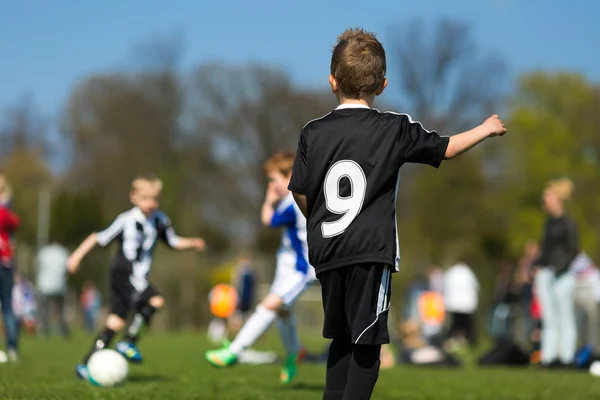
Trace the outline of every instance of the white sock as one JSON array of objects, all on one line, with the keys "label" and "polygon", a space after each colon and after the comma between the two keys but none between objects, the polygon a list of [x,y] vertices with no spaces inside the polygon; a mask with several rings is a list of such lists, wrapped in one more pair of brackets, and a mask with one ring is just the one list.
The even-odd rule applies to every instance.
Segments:
[{"label": "white sock", "polygon": [[276,316],[276,312],[261,305],[258,305],[256,310],[246,322],[228,349],[238,356],[243,351],[254,344],[264,333],[270,327]]},{"label": "white sock", "polygon": [[300,349],[300,344],[299,339],[297,333],[295,313],[291,312],[287,318],[278,318],[277,323],[283,344],[286,351],[288,355],[297,353]]}]

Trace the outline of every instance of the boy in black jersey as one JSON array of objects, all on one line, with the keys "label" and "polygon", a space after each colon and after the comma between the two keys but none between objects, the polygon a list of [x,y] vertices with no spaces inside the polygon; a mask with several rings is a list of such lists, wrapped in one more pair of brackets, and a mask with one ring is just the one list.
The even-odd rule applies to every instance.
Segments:
[{"label": "boy in black jersey", "polygon": [[177,250],[192,249],[203,250],[205,245],[203,239],[178,237],[171,226],[169,218],[158,209],[162,183],[159,179],[152,177],[140,177],[133,180],[130,196],[133,208],[119,215],[109,227],[101,232],[93,233],[73,252],[68,261],[68,267],[71,274],[76,272],[83,257],[97,245],[106,246],[116,239],[120,243],[110,271],[110,309],[105,328],[95,339],[91,349],[77,367],[78,376],[90,382],[95,383],[88,372],[86,363],[94,352],[108,347],[114,336],[125,327],[126,319],[131,311],[135,311],[124,341],[118,343],[115,349],[132,362],[142,362],[142,357],[136,345],[141,328],[149,323],[154,313],[164,305],[164,299],[148,280],[154,251],[158,240],[165,242],[170,247]]},{"label": "boy in black jersey", "polygon": [[391,273],[397,271],[399,258],[396,230],[395,203],[399,168],[405,163],[420,163],[438,167],[442,160],[456,157],[489,137],[502,135],[507,131],[496,114],[481,125],[469,131],[450,137],[443,137],[425,128],[406,114],[383,113],[371,108],[375,97],[383,92],[387,84],[385,50],[374,35],[361,29],[348,29],[340,36],[332,54],[329,82],[340,105],[330,113],[307,124],[301,133],[289,188],[307,219],[309,258],[321,283],[325,318],[323,336],[332,339],[327,366],[326,386],[323,399],[369,399],[378,377],[381,344],[388,343],[387,316],[390,303]]}]

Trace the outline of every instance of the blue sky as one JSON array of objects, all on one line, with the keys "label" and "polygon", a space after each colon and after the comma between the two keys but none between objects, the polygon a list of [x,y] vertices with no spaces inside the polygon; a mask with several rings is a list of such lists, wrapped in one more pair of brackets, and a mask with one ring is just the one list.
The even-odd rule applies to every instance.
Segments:
[{"label": "blue sky", "polygon": [[[283,0],[246,1],[242,0],[180,0],[176,1],[140,0],[53,1],[13,0],[0,0],[0,111],[27,93],[32,95],[40,110],[49,118],[58,116],[74,84],[94,72],[126,67],[132,60],[132,47],[156,35],[180,34],[185,44],[182,66],[186,68],[200,62],[218,60],[235,63],[259,61],[279,66],[287,70],[298,84],[325,85],[331,46],[339,33],[349,26],[361,26],[377,33],[384,43],[392,41],[392,30],[415,17],[425,20],[446,17],[456,18],[470,24],[481,49],[500,52],[508,59],[513,75],[535,68],[576,70],[596,81],[600,80],[600,54],[598,50],[600,2],[592,0],[438,0],[397,0],[359,1],[305,0],[301,1]],[[393,64],[388,77],[393,81]]]}]

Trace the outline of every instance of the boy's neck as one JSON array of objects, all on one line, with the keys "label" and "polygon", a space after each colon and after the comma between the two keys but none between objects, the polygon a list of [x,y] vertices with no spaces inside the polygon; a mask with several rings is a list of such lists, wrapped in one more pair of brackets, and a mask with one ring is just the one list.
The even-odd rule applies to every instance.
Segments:
[{"label": "boy's neck", "polygon": [[343,97],[345,96],[341,95],[340,95],[336,97],[338,97],[338,101],[340,105],[347,104],[356,104],[365,105],[369,107],[371,109],[374,102],[375,95],[372,95],[357,99]]}]

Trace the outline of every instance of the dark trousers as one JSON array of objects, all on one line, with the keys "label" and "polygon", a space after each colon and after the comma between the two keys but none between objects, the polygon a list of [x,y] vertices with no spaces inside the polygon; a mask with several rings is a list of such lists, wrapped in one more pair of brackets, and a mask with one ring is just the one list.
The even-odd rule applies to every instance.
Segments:
[{"label": "dark trousers", "polygon": [[52,307],[55,310],[58,320],[59,329],[60,335],[65,337],[69,335],[69,330],[65,314],[65,294],[58,294],[48,295],[40,294],[40,324],[41,334],[45,336],[49,336],[49,317]]},{"label": "dark trousers", "polygon": [[474,314],[451,312],[450,315],[451,319],[451,323],[449,333],[449,337],[453,338],[457,338],[462,337],[472,346],[476,344],[476,336],[474,320]]},{"label": "dark trousers", "polygon": [[2,308],[2,312],[7,341],[6,345],[8,349],[17,349],[18,343],[18,335],[17,322],[12,307],[12,293],[14,281],[14,272],[13,268],[8,268],[0,264],[0,303]]}]

